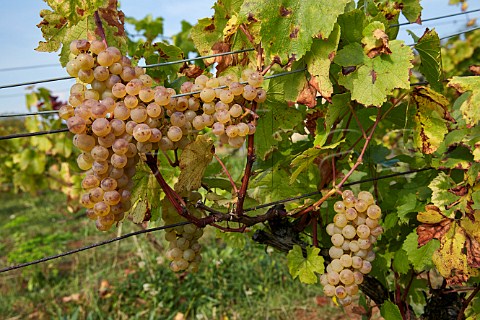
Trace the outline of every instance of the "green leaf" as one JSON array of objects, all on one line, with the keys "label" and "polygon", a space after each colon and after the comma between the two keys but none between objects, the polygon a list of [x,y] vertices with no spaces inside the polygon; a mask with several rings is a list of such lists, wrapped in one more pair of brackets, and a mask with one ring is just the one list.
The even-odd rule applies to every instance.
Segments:
[{"label": "green leaf", "polygon": [[280,57],[281,61],[286,62],[293,54],[298,58],[303,56],[311,46],[314,37],[326,39],[334,29],[334,25],[339,15],[344,11],[345,7],[349,0],[339,0],[335,1],[321,0],[308,0],[302,1],[286,0],[281,2],[265,0],[245,0],[240,11],[240,15],[246,21],[255,19],[260,21],[261,25],[260,35],[265,49],[266,56],[273,59],[276,56]]},{"label": "green leaf", "polygon": [[421,18],[422,7],[420,3],[420,0],[400,0],[402,1],[397,1],[397,3],[401,3],[403,4],[402,13],[409,22],[416,22],[420,20]]},{"label": "green leaf", "polygon": [[394,257],[393,262],[393,266],[396,272],[400,273],[401,274],[407,274],[410,269],[408,258],[406,251],[402,249],[396,251]]},{"label": "green leaf", "polygon": [[433,253],[438,249],[440,245],[438,240],[433,239],[423,246],[418,248],[418,234],[414,231],[408,235],[403,244],[402,248],[407,254],[409,262],[413,265],[416,271],[422,271],[429,268],[433,266],[432,257]]},{"label": "green leaf", "polygon": [[267,92],[267,100],[258,112],[260,118],[258,119],[257,128],[255,135],[255,146],[257,154],[261,159],[265,160],[273,151],[277,149],[279,144],[283,140],[282,133],[292,131],[295,126],[303,125],[303,112],[293,107],[288,106],[283,99],[283,87],[286,80],[281,78],[270,80],[269,86]]},{"label": "green leaf", "polygon": [[477,107],[480,103],[480,77],[476,76],[468,76],[466,77],[453,77],[449,82],[448,86],[455,88],[458,91],[462,93],[465,92],[471,92],[471,94],[462,104],[460,108],[462,113],[463,117],[468,125],[472,126],[476,125],[480,118],[480,108]]},{"label": "green leaf", "polygon": [[419,68],[420,71],[425,77],[433,89],[439,92],[443,92],[442,75],[442,64],[441,55],[440,40],[438,35],[435,30],[429,30],[427,29],[421,38],[416,42],[415,47],[418,52],[420,56],[421,62]]},{"label": "green leaf", "polygon": [[362,32],[366,25],[366,19],[364,11],[357,9],[350,11],[346,12],[338,17],[338,23],[342,32],[341,33],[341,38],[342,42],[346,45],[353,43],[359,43],[363,37]]},{"label": "green leaf", "polygon": [[331,62],[335,56],[340,38],[340,28],[336,24],[334,29],[327,40],[314,39],[311,49],[306,55],[305,60],[307,64],[309,72],[315,80],[316,84],[316,89],[325,99],[330,100],[333,91],[333,87],[330,78],[330,68]]},{"label": "green leaf", "polygon": [[180,156],[180,161],[179,166],[181,171],[174,188],[177,193],[181,194],[187,191],[197,190],[201,185],[202,178],[206,168],[213,158],[214,149],[213,151],[213,140],[207,138],[203,135],[198,135],[196,140],[188,144],[182,152]]},{"label": "green leaf", "polygon": [[397,211],[397,215],[399,219],[402,223],[408,223],[409,219],[407,215],[408,213],[415,212],[415,208],[417,207],[417,199],[416,195],[411,191],[413,190],[406,190],[399,193],[396,205]]},{"label": "green leaf", "polygon": [[397,305],[388,300],[383,303],[383,304],[380,309],[381,313],[381,314],[385,319],[392,320],[401,320],[403,319],[401,315],[400,311]]},{"label": "green leaf", "polygon": [[318,279],[316,273],[320,274],[324,274],[324,258],[319,255],[321,249],[314,247],[307,247],[306,252],[308,257],[304,258],[301,247],[295,244],[293,248],[287,255],[287,262],[290,273],[294,279],[298,277],[300,281],[304,283],[311,284],[317,283]]},{"label": "green leaf", "polygon": [[404,45],[402,41],[394,40],[389,42],[389,46],[392,53],[379,55],[371,59],[365,54],[360,44],[356,44],[348,45],[338,52],[338,57],[335,58],[334,62],[343,66],[347,66],[358,65],[357,69],[353,72],[346,75],[339,75],[339,84],[351,91],[352,99],[367,106],[371,105],[376,106],[380,106],[387,100],[387,96],[393,93],[393,89],[400,88],[406,89],[410,88],[409,77],[409,71],[412,66],[410,61],[413,59],[413,54],[410,48]]}]

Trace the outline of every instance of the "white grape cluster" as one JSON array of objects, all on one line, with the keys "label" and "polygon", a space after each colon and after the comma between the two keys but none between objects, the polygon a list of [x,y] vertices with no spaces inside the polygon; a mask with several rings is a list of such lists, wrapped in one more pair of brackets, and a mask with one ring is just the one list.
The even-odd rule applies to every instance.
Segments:
[{"label": "white grape cluster", "polygon": [[[207,128],[223,142],[237,148],[242,146],[246,136],[255,132],[255,120],[248,106],[251,101],[262,102],[266,100],[266,91],[260,88],[264,77],[256,71],[244,70],[241,79],[249,84],[241,84],[235,74],[212,79],[202,74],[192,82],[182,83],[181,90],[182,96],[177,97],[174,89],[161,86],[153,87],[153,80],[142,67],[133,66],[130,59],[122,55],[119,49],[107,46],[101,41],[74,40],[70,46],[71,58],[66,67],[67,72],[78,80],[70,89],[69,104],[59,110],[60,117],[65,120],[70,131],[74,134],[73,142],[82,152],[77,159],[79,168],[86,171],[81,187],[86,191],[81,197],[80,203],[87,208],[87,217],[96,221],[97,229],[104,231],[110,229],[114,222],[121,221],[131,206],[130,200],[132,181],[140,154],[156,150],[182,149],[195,138],[199,131]],[[200,90],[200,93],[188,93]]]},{"label": "white grape cluster", "polygon": [[334,205],[335,216],[332,223],[328,224],[326,228],[327,234],[331,236],[331,240],[333,245],[329,250],[329,254],[332,259],[326,269],[326,273],[322,274],[320,279],[323,286],[325,295],[337,298],[340,304],[345,305],[351,304],[352,298],[359,290],[358,286],[363,282],[364,275],[369,273],[372,268],[371,262],[375,259],[375,254],[373,250],[373,245],[377,240],[378,236],[383,232],[383,228],[379,224],[379,220],[381,216],[381,208],[374,203],[374,198],[370,192],[360,191],[356,199],[353,192],[349,190],[345,190],[342,194],[343,201],[337,201]]},{"label": "white grape cluster", "polygon": [[[170,262],[170,269],[175,272],[185,271],[192,272],[197,272],[201,261],[202,261],[201,252],[202,247],[198,241],[203,234],[203,229],[193,224],[187,224],[166,231],[165,238],[169,243],[169,247],[166,253],[166,257]],[[169,206],[166,208],[164,207],[162,218],[166,226],[172,224],[185,220],[179,216],[173,206]],[[201,217],[201,212],[192,205],[188,205],[189,212],[198,218]],[[189,198],[196,198],[193,200],[197,200],[201,199],[201,195],[196,192],[192,192]]]}]

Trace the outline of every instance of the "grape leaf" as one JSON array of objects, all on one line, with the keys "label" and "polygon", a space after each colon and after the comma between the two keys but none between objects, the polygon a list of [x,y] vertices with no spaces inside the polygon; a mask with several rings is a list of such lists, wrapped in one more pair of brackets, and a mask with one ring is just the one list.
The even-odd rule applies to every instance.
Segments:
[{"label": "grape leaf", "polygon": [[82,0],[78,1],[76,0],[62,1],[48,0],[47,3],[53,10],[43,9],[40,14],[43,20],[37,25],[41,30],[46,41],[40,41],[38,47],[34,50],[41,51],[52,52],[57,51],[62,47],[60,54],[60,61],[63,67],[68,62],[70,52],[69,45],[72,40],[81,39],[89,39],[96,36],[92,33],[96,28],[93,15],[97,9],[102,20],[107,41],[110,46],[115,46],[124,51],[126,42],[123,26],[123,13],[117,9],[117,1],[111,0],[96,0],[92,1]]},{"label": "grape leaf", "polygon": [[414,231],[408,235],[403,244],[402,247],[407,253],[408,259],[413,266],[417,271],[422,271],[427,269],[433,265],[431,258],[434,251],[438,249],[440,245],[438,240],[434,240],[430,241],[425,245],[421,247],[418,247],[418,234]]},{"label": "grape leaf", "polygon": [[463,116],[468,126],[475,126],[480,119],[480,108],[477,107],[480,103],[480,77],[476,76],[459,77],[457,76],[449,80],[448,86],[455,88],[458,91],[462,93],[465,92],[471,92],[471,95],[464,101],[460,107]]},{"label": "grape leaf", "polygon": [[138,200],[133,203],[130,213],[133,219],[134,223],[140,223],[144,220],[147,210],[157,210],[160,206],[161,189],[153,174],[148,170],[145,164],[137,164],[137,172],[134,178],[134,185],[132,192],[131,199]]},{"label": "grape leaf", "polygon": [[319,255],[321,249],[313,247],[307,247],[306,252],[308,257],[304,258],[301,247],[295,244],[293,248],[287,255],[287,262],[290,274],[292,275],[293,279],[299,277],[299,280],[304,283],[311,284],[317,283],[318,279],[316,273],[320,274],[324,274],[324,258]]},{"label": "grape leaf", "polygon": [[345,46],[346,45],[360,42],[363,37],[362,32],[366,25],[366,19],[365,14],[363,10],[356,9],[351,11],[346,12],[338,17],[337,23],[339,24],[341,31],[341,39]]},{"label": "grape leaf", "polygon": [[371,105],[376,106],[381,106],[394,89],[399,88],[407,89],[410,87],[409,78],[409,71],[412,66],[411,61],[413,58],[413,54],[410,48],[404,45],[401,41],[394,40],[389,42],[391,54],[382,54],[371,59],[365,54],[361,45],[356,43],[345,46],[338,54],[334,62],[344,67],[353,66],[357,66],[356,70],[346,75],[341,74],[339,77],[339,84],[351,91],[352,99],[367,106]]},{"label": "grape leaf", "polygon": [[444,96],[426,87],[416,87],[412,93],[410,102],[416,107],[414,137],[417,147],[421,149],[423,153],[428,154],[435,152],[443,141],[445,135],[448,131],[446,122],[449,120],[453,120],[447,110],[449,102]]},{"label": "grape leaf", "polygon": [[419,70],[425,77],[433,89],[438,92],[443,92],[442,75],[442,64],[440,44],[440,40],[438,35],[435,30],[430,30],[427,28],[424,34],[416,41],[415,48],[418,52],[421,60]]},{"label": "grape leaf", "polygon": [[432,257],[432,260],[435,264],[439,272],[446,280],[449,285],[462,283],[467,281],[470,276],[475,276],[479,272],[468,265],[467,256],[464,252],[466,238],[464,230],[455,223],[454,223],[450,229],[441,240],[441,245],[439,249],[435,251]]},{"label": "grape leaf", "polygon": [[361,41],[363,45],[363,49],[365,53],[369,58],[373,58],[382,54],[391,54],[388,42],[388,36],[385,32],[385,25],[378,21],[374,21],[365,27],[362,33],[363,37]]},{"label": "grape leaf", "polygon": [[399,0],[395,1],[401,6],[402,6],[402,13],[409,22],[421,22],[421,17],[422,7],[420,3],[420,0],[404,0],[398,1]]},{"label": "grape leaf", "polygon": [[436,178],[431,181],[429,187],[432,191],[432,201],[434,205],[438,207],[447,206],[456,201],[459,198],[454,194],[448,191],[455,186],[455,182],[447,175],[443,172],[440,172]]},{"label": "grape leaf", "polygon": [[337,24],[327,40],[315,39],[314,38],[311,49],[306,55],[305,60],[308,67],[308,71],[316,81],[317,85],[315,88],[325,99],[330,100],[333,91],[333,87],[330,80],[330,68],[331,62],[335,56],[340,38],[340,29]]},{"label": "grape leaf", "polygon": [[407,274],[410,269],[410,268],[406,251],[402,249],[395,251],[393,262],[393,267],[395,271],[401,274]]},{"label": "grape leaf", "polygon": [[263,160],[269,157],[273,151],[277,149],[280,142],[283,139],[281,133],[291,131],[298,125],[303,125],[303,112],[296,108],[290,107],[285,103],[283,89],[287,80],[285,76],[269,80],[267,95],[267,100],[261,106],[257,112],[260,117],[257,122],[257,129],[255,135],[255,146],[257,155]]},{"label": "grape leaf", "polygon": [[213,148],[213,140],[207,138],[203,135],[198,135],[196,140],[188,144],[182,152],[180,156],[180,161],[179,166],[181,171],[174,188],[177,193],[181,193],[188,191],[197,190],[201,185],[202,178],[206,168],[213,158],[214,149]]},{"label": "grape leaf", "polygon": [[[200,19],[196,25],[192,27],[190,35],[195,47],[202,56],[244,48],[251,47],[252,44],[243,32],[235,32],[241,23],[245,22],[245,27],[253,38],[252,40],[257,44],[260,40],[258,35],[258,24],[254,21],[246,21],[238,19],[238,14],[242,0],[226,0],[224,1],[217,1],[214,6],[215,13],[213,17],[209,18]],[[207,66],[217,61],[217,69],[220,73],[232,62],[233,56],[232,55],[203,60]]]},{"label": "grape leaf", "polygon": [[309,0],[301,1],[287,0],[280,2],[265,0],[245,0],[240,11],[240,15],[245,21],[252,20],[259,20],[261,24],[260,36],[264,45],[266,56],[272,59],[277,55],[282,62],[286,62],[293,54],[297,59],[302,57],[311,46],[314,37],[326,39],[334,29],[334,25],[339,15],[344,11],[345,7],[349,0],[338,0],[333,2],[326,0]]},{"label": "grape leaf", "polygon": [[388,300],[386,300],[382,305],[380,309],[381,313],[381,314],[385,319],[394,320],[401,320],[403,319],[401,315],[400,311],[397,305]]}]

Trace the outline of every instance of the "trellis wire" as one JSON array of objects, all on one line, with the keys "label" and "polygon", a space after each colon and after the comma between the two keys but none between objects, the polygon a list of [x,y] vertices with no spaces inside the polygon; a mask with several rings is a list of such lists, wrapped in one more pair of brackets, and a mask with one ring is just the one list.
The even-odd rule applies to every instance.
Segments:
[{"label": "trellis wire", "polygon": [[148,229],[141,230],[134,232],[128,233],[124,235],[114,238],[86,246],[73,250],[65,252],[55,255],[48,256],[40,259],[7,267],[0,269],[0,273],[22,268],[33,265],[63,257],[94,248],[108,244],[128,238],[134,236],[142,234],[147,233],[173,228],[184,225],[191,224],[191,222],[185,221],[177,223]]},{"label": "trellis wire", "polygon": [[[471,13],[480,11],[480,9],[474,9],[476,10],[471,10],[463,12],[452,14],[451,14],[440,16],[424,19],[421,20],[421,23],[430,21],[442,19],[456,16],[463,15]],[[394,24],[390,25],[390,27],[398,27],[413,24],[417,23],[415,22],[404,22],[406,23]]]},{"label": "trellis wire", "polygon": [[[0,140],[6,140],[10,139],[26,137],[42,135],[69,131],[66,127],[65,129],[54,130],[29,133],[13,134],[12,135],[0,136]],[[276,74],[269,76],[263,77],[266,79],[270,79],[296,73],[305,71],[307,69],[299,69],[297,70],[289,71]],[[200,93],[202,91],[191,91],[193,92],[184,93],[180,94],[172,95],[172,98],[186,96]],[[26,114],[18,114],[14,115],[5,115],[2,117],[17,116],[23,116]],[[35,115],[40,113],[32,113],[27,115]],[[52,113],[59,112],[53,109]],[[227,86],[220,86],[219,88],[224,88]],[[240,83],[246,83],[245,81]]]},{"label": "trellis wire", "polygon": [[[210,55],[191,58],[166,62],[142,66],[139,67],[146,68],[165,66],[182,63],[190,61],[200,60],[205,59],[233,54],[246,52],[255,50],[254,48],[245,49],[220,53]],[[0,89],[10,88],[29,85],[47,82],[61,81],[64,80],[74,79],[74,77],[68,76],[66,77],[62,77],[43,80],[40,80],[20,83],[4,85],[0,86]]]},{"label": "trellis wire", "polygon": [[17,117],[31,116],[36,115],[51,114],[55,114],[59,112],[58,110],[49,110],[47,111],[32,112],[26,113],[14,113],[0,114],[0,118]]},{"label": "trellis wire", "polygon": [[[320,190],[315,192],[307,193],[299,196],[287,198],[280,200],[260,205],[244,209],[244,212],[253,211],[264,208],[279,204],[285,203],[321,194]],[[435,169],[430,167],[428,168],[416,169],[403,172],[395,173],[387,175],[374,178],[365,179],[354,182],[344,184],[343,187],[346,187],[358,184],[379,180],[398,176],[411,174],[415,173]]]},{"label": "trellis wire", "polygon": [[[56,259],[81,252],[118,241],[137,235],[173,228],[189,224],[193,222],[185,221],[177,223],[154,228],[146,229],[130,233],[114,238],[86,246],[73,250],[31,261],[0,269],[0,273],[2,273],[18,269]],[[430,168],[425,168],[396,173],[375,178],[365,179],[350,183],[344,184],[344,186],[349,186],[357,184],[389,178],[397,176],[410,174],[433,169],[429,167]],[[260,205],[255,207],[244,209],[244,211],[252,211],[267,207],[300,199],[319,194],[321,193],[317,191],[317,192],[308,193],[300,196],[288,198],[281,200]]]},{"label": "trellis wire", "polygon": [[70,131],[69,130],[68,128],[63,128],[61,129],[54,130],[42,131],[37,132],[25,133],[13,134],[4,136],[0,136],[0,141],[3,140],[7,140],[11,139],[28,137],[44,135],[51,134],[66,132]]}]

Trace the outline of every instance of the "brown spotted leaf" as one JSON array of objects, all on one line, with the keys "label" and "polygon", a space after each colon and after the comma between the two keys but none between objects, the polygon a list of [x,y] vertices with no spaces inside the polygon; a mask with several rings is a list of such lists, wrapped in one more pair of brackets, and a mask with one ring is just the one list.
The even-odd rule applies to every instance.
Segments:
[{"label": "brown spotted leaf", "polygon": [[327,39],[314,39],[311,49],[306,55],[305,61],[306,61],[308,72],[311,74],[315,81],[312,83],[316,89],[322,96],[330,102],[333,91],[333,87],[330,78],[330,66],[336,54],[340,37],[340,29],[337,25]]},{"label": "brown spotted leaf", "polygon": [[303,89],[299,94],[297,98],[297,103],[305,105],[311,108],[315,107],[317,104],[316,97],[316,93],[317,91],[314,85],[312,85],[312,82],[315,83],[315,79],[313,77],[309,82],[305,82],[304,88]]},{"label": "brown spotted leaf", "polygon": [[280,1],[260,0],[245,0],[242,5],[239,16],[245,23],[249,20],[255,19],[260,22],[261,26],[259,35],[264,46],[265,52],[268,62],[276,56],[280,57],[282,63],[286,63],[291,56],[295,56],[297,59],[303,56],[310,48],[314,37],[324,39],[328,38],[334,28],[336,22],[339,15],[343,13],[348,0],[338,0],[334,1],[326,0],[305,0],[301,1],[291,0]]},{"label": "brown spotted leaf", "polygon": [[373,58],[382,54],[391,54],[392,52],[389,46],[389,39],[386,33],[384,24],[378,21],[375,21],[370,24],[364,29],[362,43],[364,47],[364,52],[369,58]]},{"label": "brown spotted leaf", "polygon": [[460,227],[457,223],[453,223],[450,229],[441,239],[441,244],[439,249],[433,254],[432,259],[439,272],[446,280],[448,285],[460,284],[468,280],[469,277],[477,275],[478,271],[470,266],[469,265],[467,256],[465,253],[467,238],[464,229]]},{"label": "brown spotted leaf", "polygon": [[417,87],[412,91],[410,103],[414,106],[416,111],[415,118],[415,123],[414,138],[417,146],[424,154],[431,154],[436,151],[444,139],[445,134],[448,132],[447,125],[447,121],[453,121],[448,111],[449,101],[442,95],[426,87]]},{"label": "brown spotted leaf", "polygon": [[435,224],[422,224],[417,227],[418,241],[418,246],[422,246],[426,244],[433,239],[440,239],[447,233],[451,226],[453,220],[445,219],[440,222]]}]

